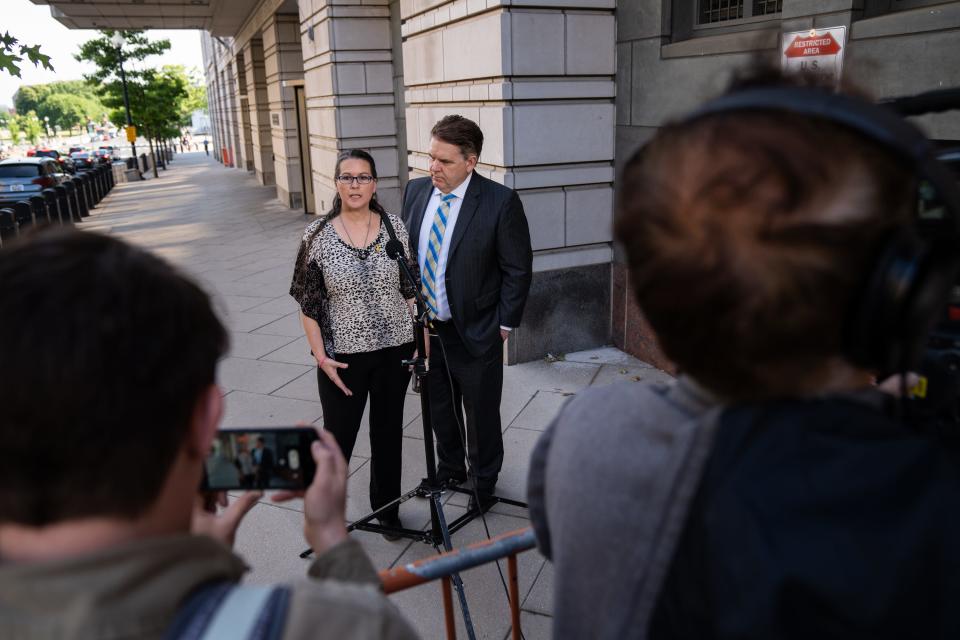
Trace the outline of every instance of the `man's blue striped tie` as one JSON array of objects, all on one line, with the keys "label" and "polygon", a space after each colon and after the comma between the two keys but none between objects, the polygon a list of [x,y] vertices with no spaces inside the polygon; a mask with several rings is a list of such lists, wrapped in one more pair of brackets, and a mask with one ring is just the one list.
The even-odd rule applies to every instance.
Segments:
[{"label": "man's blue striped tie", "polygon": [[453,194],[447,194],[441,197],[441,202],[436,211],[429,234],[427,251],[423,261],[422,284],[422,292],[428,308],[428,314],[431,319],[436,319],[439,313],[438,304],[436,295],[438,268],[443,239],[450,212],[450,201],[457,197]]}]

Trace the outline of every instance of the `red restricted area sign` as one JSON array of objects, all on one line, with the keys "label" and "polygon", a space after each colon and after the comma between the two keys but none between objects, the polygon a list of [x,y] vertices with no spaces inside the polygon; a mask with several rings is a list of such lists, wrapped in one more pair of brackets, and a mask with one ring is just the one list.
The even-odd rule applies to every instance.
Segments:
[{"label": "red restricted area sign", "polygon": [[781,50],[782,54],[781,61],[782,66],[786,71],[812,74],[833,82],[838,82],[841,76],[843,55],[845,47],[845,26],[824,29],[813,29],[804,31],[783,33]]},{"label": "red restricted area sign", "polygon": [[796,36],[784,52],[784,55],[789,58],[794,58],[810,56],[834,55],[840,52],[841,46],[833,37],[831,33],[827,32],[823,37],[804,37]]}]

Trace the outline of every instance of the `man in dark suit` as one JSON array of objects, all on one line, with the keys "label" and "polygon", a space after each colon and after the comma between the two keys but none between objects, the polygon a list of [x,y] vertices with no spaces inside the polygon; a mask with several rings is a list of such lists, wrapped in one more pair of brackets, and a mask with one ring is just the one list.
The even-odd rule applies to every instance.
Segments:
[{"label": "man in dark suit", "polygon": [[253,459],[255,470],[256,483],[256,488],[261,489],[269,488],[270,479],[273,473],[274,461],[273,451],[265,446],[265,441],[263,437],[258,437],[256,446],[253,453]]},{"label": "man in dark suit", "polygon": [[[518,193],[474,172],[482,147],[483,135],[477,124],[459,115],[449,115],[440,120],[431,131],[429,176],[409,181],[403,198],[403,219],[409,231],[411,250],[416,253],[421,273],[421,286],[433,327],[430,340],[430,365],[431,415],[437,439],[438,475],[443,483],[458,484],[468,479],[464,460],[468,456],[481,502],[470,507],[488,508],[504,457],[499,408],[503,381],[502,362],[503,342],[520,322],[531,281],[532,252],[528,225]],[[466,417],[466,434],[459,431]]]}]

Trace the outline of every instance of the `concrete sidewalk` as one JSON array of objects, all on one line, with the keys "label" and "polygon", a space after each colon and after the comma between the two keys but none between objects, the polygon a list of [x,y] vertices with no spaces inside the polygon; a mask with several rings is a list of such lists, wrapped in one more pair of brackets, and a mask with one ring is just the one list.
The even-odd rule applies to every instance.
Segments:
[{"label": "concrete sidewalk", "polygon": [[[112,233],[158,253],[196,277],[212,296],[230,331],[231,351],[219,366],[219,380],[226,396],[225,426],[290,425],[300,421],[322,424],[315,367],[297,315],[297,306],[287,293],[301,233],[312,218],[286,208],[275,199],[274,189],[259,186],[251,174],[223,167],[201,152],[178,155],[159,179],[119,185],[80,227]],[[505,462],[498,486],[500,496],[524,500],[528,458],[536,439],[568,397],[585,387],[624,381],[664,379],[669,376],[613,348],[566,355],[555,362],[538,361],[505,368],[501,411],[504,428]],[[257,583],[304,577],[308,562],[297,557],[304,548],[301,507],[262,502],[254,508],[239,531],[236,548],[252,567],[247,581]],[[509,629],[509,606],[496,566],[488,565],[462,574],[477,638],[504,639]],[[535,550],[519,556],[523,633],[528,640],[550,637],[552,609],[552,570]],[[391,597],[425,639],[444,637],[443,616],[439,584],[428,584]],[[425,474],[419,395],[409,394],[405,409],[403,489],[413,489]],[[367,513],[370,447],[365,418],[350,465],[347,516],[351,521]],[[374,533],[353,532],[380,569],[434,554],[431,546],[407,541],[387,542]],[[491,535],[528,526],[527,511],[498,504],[485,517]],[[400,513],[406,527],[426,526],[430,519],[428,502],[414,498],[403,505]],[[483,523],[477,519],[453,536],[454,547],[487,538]],[[446,500],[445,515],[451,521],[465,512],[466,497],[456,494]],[[459,636],[466,638],[458,610]]]}]

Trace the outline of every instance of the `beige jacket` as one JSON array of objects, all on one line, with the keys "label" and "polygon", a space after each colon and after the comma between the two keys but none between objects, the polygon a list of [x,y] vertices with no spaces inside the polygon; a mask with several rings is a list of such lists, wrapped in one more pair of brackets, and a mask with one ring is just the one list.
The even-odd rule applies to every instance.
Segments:
[{"label": "beige jacket", "polygon": [[[239,581],[248,568],[240,558],[218,542],[202,536],[180,535],[140,541],[77,558],[47,563],[0,564],[0,637],[4,640],[82,640],[160,639],[173,620],[179,606],[196,587],[211,581]],[[316,559],[307,573],[313,578],[291,582],[292,590],[283,639],[290,640],[329,638],[339,640],[417,638],[416,633],[380,591],[378,575],[358,543],[348,539]]]}]

